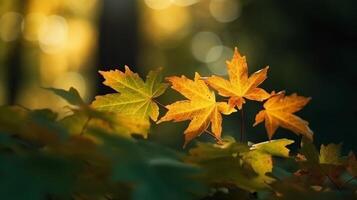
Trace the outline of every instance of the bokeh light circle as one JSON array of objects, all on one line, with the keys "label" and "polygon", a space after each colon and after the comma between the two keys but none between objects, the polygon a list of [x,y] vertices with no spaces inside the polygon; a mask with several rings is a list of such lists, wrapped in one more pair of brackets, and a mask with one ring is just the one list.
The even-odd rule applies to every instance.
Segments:
[{"label": "bokeh light circle", "polygon": [[151,8],[157,10],[161,10],[169,7],[172,3],[172,1],[170,0],[145,0],[146,5]]},{"label": "bokeh light circle", "polygon": [[221,53],[218,59],[215,61],[207,64],[208,69],[213,73],[217,75],[225,75],[227,74],[226,63],[227,60],[230,60],[233,54],[233,49],[225,46],[221,46],[219,47],[214,47],[218,49],[214,50],[214,51],[221,50]]},{"label": "bokeh light circle", "polygon": [[211,0],[209,6],[210,13],[216,20],[220,22],[225,23],[231,22],[235,20],[240,16],[241,12],[241,7],[238,0]]},{"label": "bokeh light circle", "polygon": [[23,18],[21,14],[14,12],[7,12],[0,17],[0,39],[6,42],[10,42],[16,40],[18,37],[21,31],[21,24],[23,20]]},{"label": "bokeh light circle", "polygon": [[51,15],[45,19],[45,21],[39,30],[39,34],[38,38],[41,50],[46,53],[52,54],[53,53],[57,53],[63,49],[67,40],[68,32],[68,25],[66,19],[61,16],[55,15]]},{"label": "bokeh light circle", "polygon": [[212,62],[215,60],[215,56],[208,56],[209,51],[214,47],[222,45],[222,43],[220,39],[215,33],[206,31],[202,31],[204,32],[199,32],[194,35],[191,42],[191,51],[194,57],[198,60],[205,63]]}]

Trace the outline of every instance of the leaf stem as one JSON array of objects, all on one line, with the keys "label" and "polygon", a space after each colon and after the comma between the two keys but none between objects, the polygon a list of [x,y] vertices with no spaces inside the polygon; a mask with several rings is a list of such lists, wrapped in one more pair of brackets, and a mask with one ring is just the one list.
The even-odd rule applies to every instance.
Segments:
[{"label": "leaf stem", "polygon": [[168,110],[165,105],[162,104],[155,99],[152,99],[152,101],[153,101],[159,105],[160,106],[167,110]]},{"label": "leaf stem", "polygon": [[241,114],[241,120],[240,118],[241,123],[240,134],[240,141],[243,142],[245,133],[245,116],[243,106],[240,112]]},{"label": "leaf stem", "polygon": [[203,131],[207,133],[214,138],[217,142],[218,143],[222,143],[222,141],[219,137],[218,139],[215,134],[206,129]]}]

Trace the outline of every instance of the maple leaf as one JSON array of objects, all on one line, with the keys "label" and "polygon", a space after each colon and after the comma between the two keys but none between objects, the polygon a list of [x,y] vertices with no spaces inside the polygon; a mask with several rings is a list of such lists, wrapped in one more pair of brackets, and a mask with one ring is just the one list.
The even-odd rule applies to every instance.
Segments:
[{"label": "maple leaf", "polygon": [[[223,138],[221,145],[215,144],[198,142],[196,147],[190,149],[189,154],[186,158],[186,162],[198,165],[205,171],[200,178],[211,183],[219,184],[225,187],[229,184],[233,184],[242,189],[252,192],[262,189],[269,188],[268,184],[273,182],[275,179],[267,175],[267,173],[271,173],[273,168],[272,155],[270,152],[265,149],[251,149],[245,144],[237,142],[232,138]],[[282,142],[274,142],[274,146],[283,151],[277,155],[285,155],[285,147],[286,143]],[[273,153],[275,154],[280,150],[277,150]]]},{"label": "maple leaf", "polygon": [[188,100],[179,101],[167,106],[168,112],[157,122],[159,123],[172,120],[176,122],[187,120],[192,120],[185,132],[185,142],[184,146],[190,141],[206,130],[211,123],[212,132],[216,138],[220,138],[222,130],[222,118],[221,113],[227,115],[228,115],[236,111],[235,109],[230,107],[226,102],[216,102],[215,96],[214,92],[209,89],[205,82],[201,78],[197,72],[193,81],[183,76],[179,77],[175,76],[166,78],[172,84],[172,88],[180,93],[188,99]]},{"label": "maple leaf", "polygon": [[148,119],[150,117],[153,121],[157,120],[159,113],[159,108],[153,99],[163,94],[168,86],[167,84],[161,82],[160,70],[153,71],[149,72],[145,82],[140,78],[138,74],[131,71],[128,66],[125,66],[125,72],[118,70],[104,71],[100,71],[100,75],[101,73],[105,79],[104,84],[112,88],[118,92],[118,93],[103,95],[105,96],[97,96],[95,100],[92,104],[93,107],[99,110],[111,111],[113,112],[130,115],[133,115]]},{"label": "maple leaf", "polygon": [[72,87],[67,91],[63,89],[55,88],[43,88],[53,92],[54,93],[58,96],[62,98],[68,102],[69,104],[82,107],[86,107],[86,105],[81,97],[79,93],[75,88]]},{"label": "maple leaf", "polygon": [[261,151],[263,151],[274,156],[284,157],[288,158],[289,157],[289,153],[290,151],[286,146],[291,144],[295,142],[292,140],[287,139],[283,138],[284,139],[272,140],[268,141],[259,143],[252,145],[251,150],[257,149]]},{"label": "maple leaf", "polygon": [[321,145],[320,150],[320,158],[319,156],[320,163],[328,164],[332,164],[337,165],[341,164],[341,157],[340,159],[341,153],[341,148],[342,144],[341,143],[339,144],[335,144]]},{"label": "maple leaf", "polygon": [[248,68],[245,56],[241,56],[236,47],[235,51],[231,61],[226,61],[228,72],[229,77],[229,81],[221,77],[213,75],[206,80],[209,85],[216,90],[217,90],[220,95],[226,97],[230,97],[229,101],[229,105],[233,107],[237,106],[240,110],[245,102],[244,98],[257,101],[262,101],[269,98],[270,94],[263,89],[257,87],[267,78],[268,66],[263,69],[258,71],[254,73],[248,78]]},{"label": "maple leaf", "polygon": [[303,137],[302,142],[302,146],[300,150],[301,155],[300,158],[300,162],[298,162],[301,166],[299,170],[294,174],[298,176],[305,177],[309,184],[320,185],[325,184],[327,179],[331,183],[337,188],[343,185],[343,181],[341,176],[345,169],[343,159],[341,156],[341,144],[335,144],[321,145],[320,153],[311,141],[305,137]]},{"label": "maple leaf", "polygon": [[276,130],[279,126],[290,130],[297,134],[301,134],[312,140],[313,136],[313,133],[308,126],[308,122],[293,114],[294,113],[300,110],[309,102],[311,98],[307,98],[302,96],[299,96],[295,93],[289,96],[285,96],[285,92],[280,92],[276,94],[274,92],[271,97],[263,104],[265,110],[260,111],[256,116],[254,126],[264,121],[265,121],[265,127],[267,131],[270,140],[274,134]]},{"label": "maple leaf", "polygon": [[357,162],[356,155],[354,153],[350,152],[349,156],[348,154],[347,165],[347,170],[352,176],[357,177]]}]

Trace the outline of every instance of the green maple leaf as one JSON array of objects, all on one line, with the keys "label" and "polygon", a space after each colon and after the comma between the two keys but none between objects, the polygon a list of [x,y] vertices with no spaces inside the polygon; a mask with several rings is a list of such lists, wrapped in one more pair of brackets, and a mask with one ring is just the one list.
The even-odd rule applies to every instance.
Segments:
[{"label": "green maple leaf", "polygon": [[277,140],[258,144],[250,148],[246,144],[235,142],[234,138],[225,138],[221,145],[206,143],[197,143],[197,147],[190,150],[189,155],[186,159],[189,162],[200,166],[205,172],[201,178],[208,183],[232,184],[239,188],[252,192],[262,189],[270,188],[268,184],[273,183],[274,179],[266,174],[271,173],[273,168],[272,156],[276,156],[287,157],[289,154],[289,150],[285,146],[294,142],[286,139]]},{"label": "green maple leaf", "polygon": [[341,164],[341,148],[342,144],[341,143],[339,144],[335,144],[321,145],[320,151],[320,155],[319,159],[321,164],[333,164],[337,165]]},{"label": "green maple leaf", "polygon": [[105,79],[104,84],[114,89],[118,93],[103,95],[105,96],[97,96],[95,100],[92,104],[93,107],[99,110],[109,111],[129,115],[134,115],[146,119],[152,118],[153,122],[157,120],[159,113],[159,108],[153,99],[163,94],[168,86],[167,84],[161,82],[160,70],[150,71],[145,82],[141,79],[137,73],[134,73],[125,65],[125,73],[119,70],[101,71],[100,72]]},{"label": "green maple leaf", "polygon": [[142,117],[135,115],[130,115],[105,111],[101,111],[94,109],[86,104],[85,104],[84,100],[80,97],[79,92],[74,88],[72,87],[68,90],[61,89],[55,88],[44,88],[51,91],[55,94],[67,101],[71,106],[74,106],[78,108],[71,108],[73,114],[65,117],[61,120],[61,124],[65,126],[69,130],[71,134],[83,134],[87,132],[87,127],[95,127],[104,129],[109,132],[118,133],[123,136],[127,137],[131,137],[131,133],[140,134],[145,138],[147,138],[147,134],[150,127],[150,121],[142,118]]},{"label": "green maple leaf", "polygon": [[53,93],[67,101],[70,104],[76,106],[85,106],[85,104],[79,93],[75,88],[72,87],[67,91],[63,89],[55,88],[43,88],[46,89],[53,92]]},{"label": "green maple leaf", "polygon": [[257,149],[261,151],[265,152],[274,156],[283,157],[289,157],[289,153],[290,151],[286,146],[291,144],[295,142],[292,140],[287,139],[283,138],[283,139],[272,140],[260,143],[255,144],[251,147],[252,151],[253,149]]},{"label": "green maple leaf", "polygon": [[321,145],[320,152],[317,149],[312,142],[305,138],[303,138],[302,143],[302,147],[299,152],[303,155],[303,159],[299,163],[303,172],[302,176],[306,176],[309,184],[322,185],[326,184],[326,179],[330,183],[334,185],[334,187],[338,187],[343,184],[342,175],[345,170],[344,160],[341,156],[341,148],[342,144],[335,144]]}]

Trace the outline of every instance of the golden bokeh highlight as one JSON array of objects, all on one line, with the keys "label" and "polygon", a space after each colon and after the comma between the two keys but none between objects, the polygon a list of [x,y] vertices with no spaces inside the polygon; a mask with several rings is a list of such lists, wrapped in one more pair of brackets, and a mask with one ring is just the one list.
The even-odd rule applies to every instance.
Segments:
[{"label": "golden bokeh highlight", "polygon": [[225,46],[217,46],[213,48],[212,48],[208,55],[213,54],[217,54],[213,56],[216,58],[215,61],[206,64],[211,73],[218,75],[227,75],[226,64],[225,64],[227,60],[231,60],[230,59],[233,54],[233,52],[232,48]]},{"label": "golden bokeh highlight", "polygon": [[172,3],[172,1],[170,0],[144,0],[147,6],[152,9],[159,10],[165,9],[169,7]]},{"label": "golden bokeh highlight", "polygon": [[184,7],[172,5],[166,9],[158,10],[150,9],[146,9],[144,14],[142,20],[147,22],[141,24],[143,25],[146,37],[149,37],[149,39],[159,46],[165,47],[182,39],[189,34],[192,24],[192,20],[190,12]]},{"label": "golden bokeh highlight", "polygon": [[221,40],[218,36],[218,35],[212,32],[204,31],[203,32],[199,32],[194,35],[191,42],[191,50],[194,57],[195,58],[200,61],[205,63],[212,62],[218,59],[219,55],[213,54],[208,55],[208,54],[211,50],[213,48],[217,46],[221,46],[222,44]]},{"label": "golden bokeh highlight", "polygon": [[21,14],[16,12],[8,12],[0,16],[0,39],[6,42],[10,42],[16,40],[18,37],[21,31],[21,25],[23,18]]},{"label": "golden bokeh highlight", "polygon": [[23,36],[26,40],[34,42],[34,41],[38,41],[39,35],[39,31],[41,27],[44,23],[46,19],[46,17],[44,14],[40,13],[30,13],[28,14],[27,14],[23,22],[22,26]]},{"label": "golden bokeh highlight", "polygon": [[56,15],[47,16],[44,22],[40,27],[38,37],[40,48],[43,52],[50,54],[54,54],[59,53],[64,50],[65,45],[67,41],[68,31],[68,26],[67,21],[64,17]]},{"label": "golden bokeh highlight", "polygon": [[174,5],[183,6],[190,6],[200,1],[198,0],[171,0],[171,1]]},{"label": "golden bokeh highlight", "polygon": [[[18,98],[15,102],[29,108],[41,108],[50,107],[55,110],[60,110],[65,104],[65,102],[60,101],[51,93],[40,87],[54,87],[66,89],[73,87],[77,88],[84,98],[88,97],[92,92],[88,86],[87,81],[83,76],[88,72],[88,68],[93,67],[93,56],[97,43],[97,16],[99,12],[100,4],[98,0],[29,0],[24,2],[20,1],[7,1],[5,10],[0,9],[0,42],[2,41],[4,45],[14,41],[21,44],[21,65],[24,65],[24,78],[20,82]],[[0,89],[0,98],[5,98],[3,83]],[[22,5],[24,9],[17,9]],[[16,10],[24,10],[20,13]]]},{"label": "golden bokeh highlight", "polygon": [[209,6],[210,13],[216,20],[220,22],[225,23],[231,22],[235,20],[240,16],[241,12],[241,8],[238,0],[211,0]]},{"label": "golden bokeh highlight", "polygon": [[87,58],[91,56],[96,45],[96,39],[98,35],[95,25],[94,25],[86,20],[80,19],[72,19],[68,21],[68,40],[66,43],[66,50],[67,58],[70,64],[69,65],[71,70],[78,70],[87,64],[87,60],[82,58]]}]

